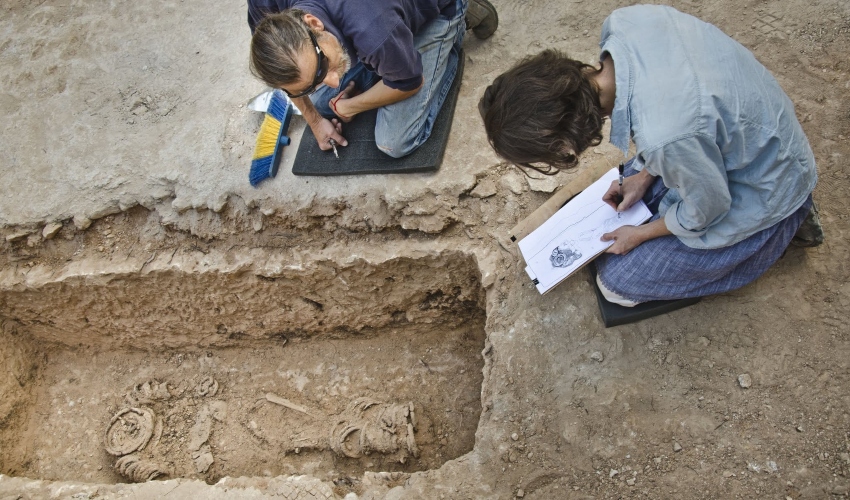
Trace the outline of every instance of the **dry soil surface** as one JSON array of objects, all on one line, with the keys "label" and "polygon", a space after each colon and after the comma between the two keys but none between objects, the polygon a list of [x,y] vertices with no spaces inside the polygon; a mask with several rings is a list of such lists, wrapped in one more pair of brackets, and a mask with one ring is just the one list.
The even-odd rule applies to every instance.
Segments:
[{"label": "dry soil surface", "polygon": [[[827,242],[815,249],[792,248],[763,278],[735,292],[706,298],[694,306],[632,325],[604,329],[587,276],[580,273],[543,297],[529,284],[519,252],[504,236],[574,174],[529,180],[490,152],[475,107],[487,83],[523,56],[554,47],[590,63],[596,59],[600,23],[621,1],[495,1],[502,25],[490,41],[465,40],[467,63],[447,155],[437,174],[351,178],[296,178],[287,171],[293,157],[285,157],[280,175],[257,191],[247,186],[247,168],[259,120],[243,104],[263,88],[246,73],[247,32],[243,2],[109,3],[82,0],[29,2],[13,0],[0,5],[0,168],[3,176],[0,304],[0,498],[117,498],[127,496],[193,498],[576,498],[847,498],[850,494],[850,268],[848,262],[850,143],[850,4],[843,0],[664,2],[709,21],[749,48],[776,77],[792,100],[819,163],[816,194]],[[387,410],[371,420],[389,440],[363,438],[373,455],[352,458],[328,437],[362,397]],[[147,447],[122,467],[104,447],[108,429],[123,408],[137,408],[135,423],[122,420],[131,437],[146,433],[145,407],[154,414]],[[615,149],[606,143],[587,153],[580,167],[619,161]],[[422,418],[408,429],[405,409],[411,401]],[[124,484],[155,472],[163,472],[156,482]],[[284,398],[301,410],[270,402],[268,392]]]}]

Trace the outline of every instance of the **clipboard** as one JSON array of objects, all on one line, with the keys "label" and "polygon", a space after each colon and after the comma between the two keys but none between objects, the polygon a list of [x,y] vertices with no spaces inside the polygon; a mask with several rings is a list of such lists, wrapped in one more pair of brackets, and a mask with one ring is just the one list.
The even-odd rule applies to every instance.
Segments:
[{"label": "clipboard", "polygon": [[604,163],[600,162],[584,169],[538,208],[512,228],[508,236],[510,241],[517,242],[525,237],[551,217],[568,201],[598,179],[612,167]]},{"label": "clipboard", "polygon": [[[639,201],[623,212],[618,212],[601,200],[619,174],[616,168],[610,168],[538,226],[530,230],[517,244],[527,265],[526,272],[540,293],[544,294],[585,266],[614,243],[601,241],[602,235],[625,225],[637,226],[650,219],[652,214],[643,202]],[[527,225],[522,232],[529,230]]]}]

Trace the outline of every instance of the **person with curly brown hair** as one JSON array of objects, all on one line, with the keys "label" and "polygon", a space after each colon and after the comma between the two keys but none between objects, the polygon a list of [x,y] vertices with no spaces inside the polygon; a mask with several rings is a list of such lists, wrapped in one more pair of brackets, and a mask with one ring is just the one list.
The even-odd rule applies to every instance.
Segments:
[{"label": "person with curly brown hair", "polygon": [[547,173],[575,166],[584,150],[601,142],[603,120],[611,119],[610,141],[626,155],[632,142],[637,154],[628,162],[622,192],[615,181],[602,200],[621,212],[643,198],[655,215],[646,225],[621,227],[601,237],[613,243],[597,261],[597,284],[610,301],[629,306],[652,300],[689,298],[725,292],[749,284],[776,262],[791,242],[814,247],[824,239],[811,195],[817,181],[815,159],[792,104],[770,72],[747,49],[710,24],[666,6],[640,5],[615,10],[603,24],[599,67],[590,66],[551,49],[526,59],[499,77],[486,90],[479,106],[489,141],[499,155],[517,165]]}]

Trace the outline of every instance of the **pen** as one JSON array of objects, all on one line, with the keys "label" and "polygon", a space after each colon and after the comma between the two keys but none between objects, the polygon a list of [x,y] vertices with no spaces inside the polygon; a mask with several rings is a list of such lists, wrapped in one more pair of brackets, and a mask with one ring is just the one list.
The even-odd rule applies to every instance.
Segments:
[{"label": "pen", "polygon": [[337,144],[335,140],[331,139],[329,139],[329,143],[333,149],[334,154],[337,159],[339,159],[339,157],[337,149]]},{"label": "pen", "polygon": [[[623,184],[624,176],[624,165],[621,161],[618,167],[619,176],[618,178],[619,192],[619,201],[622,202],[623,198],[622,188]],[[618,210],[618,218],[620,218],[620,213]]]}]

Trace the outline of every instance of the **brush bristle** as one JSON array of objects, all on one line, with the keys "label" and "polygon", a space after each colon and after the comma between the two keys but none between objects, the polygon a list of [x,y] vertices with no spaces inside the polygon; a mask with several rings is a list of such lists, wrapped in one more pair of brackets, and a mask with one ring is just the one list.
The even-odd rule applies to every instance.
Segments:
[{"label": "brush bristle", "polygon": [[265,157],[253,160],[251,166],[249,174],[249,181],[252,186],[256,187],[261,181],[271,177],[272,163],[272,156]]},{"label": "brush bristle", "polygon": [[270,115],[266,115],[264,119],[259,132],[257,138],[253,159],[255,159],[272,156],[277,146],[280,130],[282,125],[280,121]]},{"label": "brush bristle", "polygon": [[282,123],[286,118],[287,128],[289,121],[287,117],[290,104],[288,100],[280,90],[274,90],[273,95],[258,134],[249,176],[249,180],[252,186],[256,187],[261,181],[274,176],[276,169],[273,161],[276,150],[279,146],[280,136],[282,129]]},{"label": "brush bristle", "polygon": [[269,106],[266,113],[281,122],[284,120],[289,104],[287,97],[280,90],[276,90],[272,93],[272,97],[269,103]]}]

